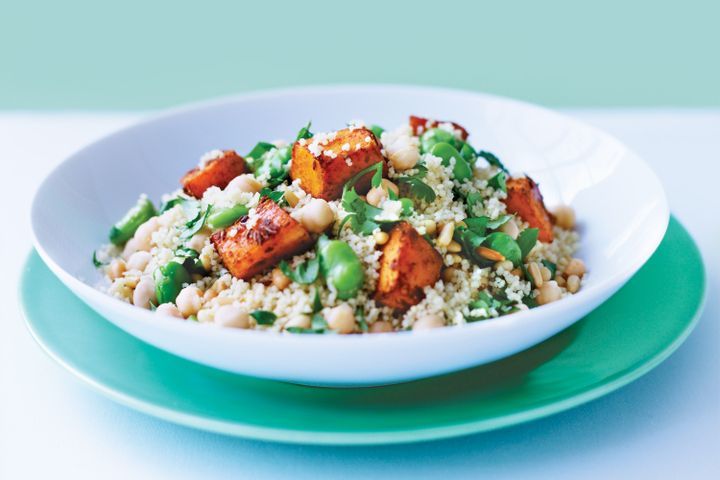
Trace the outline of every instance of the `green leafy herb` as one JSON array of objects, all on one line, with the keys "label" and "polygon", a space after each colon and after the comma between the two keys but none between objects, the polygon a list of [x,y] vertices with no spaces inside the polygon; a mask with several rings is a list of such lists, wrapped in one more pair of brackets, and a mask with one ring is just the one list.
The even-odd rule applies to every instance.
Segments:
[{"label": "green leafy herb", "polygon": [[357,307],[355,312],[355,316],[362,332],[367,332],[369,328],[365,318],[365,313],[363,308],[361,307]]},{"label": "green leafy herb", "polygon": [[539,305],[538,304],[537,300],[531,295],[527,295],[523,297],[522,302],[529,308],[535,308]]},{"label": "green leafy herb", "polygon": [[513,218],[513,216],[511,215],[503,215],[493,220],[489,220],[487,224],[488,228],[495,230],[496,229],[508,222],[509,220]]},{"label": "green leafy herb", "polygon": [[311,324],[311,328],[314,330],[325,330],[329,327],[326,321],[323,316],[319,313],[315,313],[312,317]]},{"label": "green leafy herb", "polygon": [[185,224],[184,229],[180,236],[181,239],[186,240],[190,238],[200,231],[203,227],[212,209],[212,205],[208,205],[204,212],[199,209],[195,217],[193,218]]},{"label": "green leafy herb", "polygon": [[284,330],[291,333],[302,334],[322,334],[327,333],[323,330],[316,330],[311,328],[293,327],[288,327]]},{"label": "green leafy herb", "polygon": [[427,168],[422,164],[418,164],[415,168],[419,171],[415,174],[396,178],[396,182],[400,185],[407,185],[409,193],[411,197],[429,203],[435,200],[436,194],[432,188],[422,180],[427,174]]},{"label": "green leafy herb", "polygon": [[471,302],[468,306],[471,311],[477,310],[481,310],[481,312],[475,312],[470,316],[466,316],[466,321],[471,322],[485,320],[491,316],[491,309],[501,314],[506,314],[515,310],[513,302],[501,294],[492,295],[485,290],[480,290],[478,294],[477,298]]},{"label": "green leafy herb", "polygon": [[267,197],[280,206],[283,206],[287,204],[287,202],[284,197],[284,192],[282,191],[272,190],[264,186],[259,192],[261,197]]},{"label": "green leafy herb", "polygon": [[254,318],[258,325],[273,325],[277,318],[277,315],[273,312],[261,310],[256,310],[252,312],[251,311],[250,316]]},{"label": "green leafy herb", "polygon": [[106,265],[106,263],[100,262],[97,258],[97,253],[98,252],[94,251],[92,257],[92,261],[95,268],[99,268]]},{"label": "green leafy herb", "polygon": [[377,125],[371,125],[369,128],[373,133],[377,139],[380,139],[382,134],[385,130],[381,127]]},{"label": "green leafy herb", "polygon": [[300,264],[293,270],[288,263],[284,260],[280,262],[279,267],[286,276],[296,283],[301,284],[312,284],[317,278],[319,273],[320,267],[319,257],[315,256]]},{"label": "green leafy herb", "polygon": [[518,243],[511,237],[507,234],[502,232],[494,232],[487,236],[487,237],[483,243],[483,245],[502,254],[506,259],[512,262],[514,266],[519,266],[522,260],[522,250]]},{"label": "green leafy herb", "polygon": [[506,173],[509,173],[509,171],[495,155],[489,152],[485,151],[478,151],[477,154],[478,156],[483,158],[491,165],[495,166],[499,168]]},{"label": "green leafy herb", "polygon": [[556,276],[557,266],[556,264],[547,260],[543,259],[542,261],[541,259],[542,264],[547,268],[548,268],[551,273],[551,280],[554,280]]},{"label": "green leafy herb", "polygon": [[161,214],[169,210],[177,205],[183,205],[187,202],[192,200],[187,197],[179,195],[168,200],[162,203],[160,207],[159,212]]},{"label": "green leafy herb", "polygon": [[296,140],[304,139],[308,139],[313,137],[313,132],[312,134],[310,130],[311,126],[311,122],[309,121],[306,126],[302,127],[299,131],[297,135]]},{"label": "green leafy herb", "polygon": [[501,190],[499,191],[507,192],[506,179],[506,174],[502,171],[493,176],[488,182],[488,185],[492,187],[496,190]]},{"label": "green leafy herb", "polygon": [[340,226],[340,230],[347,221],[355,233],[369,235],[381,225],[373,220],[382,212],[382,210],[369,204],[358,195],[355,189],[355,184],[362,178],[372,172],[373,176],[371,181],[372,187],[377,187],[381,185],[382,177],[382,161],[363,169],[346,183],[343,188],[342,203],[343,208],[348,214],[343,220]]},{"label": "green leafy herb", "polygon": [[266,142],[258,142],[253,148],[244,158],[253,164],[262,158],[263,155],[272,150],[277,148],[274,144]]},{"label": "green leafy herb", "polygon": [[[256,158],[253,157],[252,161],[249,161],[249,165],[256,177],[267,177],[269,186],[273,187],[285,181],[289,174],[289,164],[292,154],[291,147],[287,146],[279,149],[273,145],[262,142],[258,145],[268,146],[273,147],[264,151],[260,157]],[[257,147],[253,150],[263,151]]]},{"label": "green leafy herb", "polygon": [[517,240],[517,244],[519,245],[521,252],[521,259],[524,260],[535,245],[537,241],[539,232],[538,228],[529,228],[524,230],[518,235]]},{"label": "green leafy herb", "polygon": [[199,252],[187,246],[182,246],[174,251],[175,257],[190,274],[196,273],[203,274],[207,272],[199,258]]},{"label": "green leafy herb", "polygon": [[467,217],[464,221],[468,229],[480,236],[484,236],[486,232],[488,225],[488,217],[484,216],[479,217]]},{"label": "green leafy herb", "polygon": [[460,154],[470,165],[474,165],[477,158],[477,154],[473,148],[467,143],[463,141],[459,140],[461,142]]},{"label": "green leafy herb", "polygon": [[[482,206],[482,193],[474,191],[468,194],[465,198],[465,203],[467,207],[466,209],[469,215],[473,216],[477,215],[478,211],[477,207],[483,207]],[[480,208],[480,212],[482,209]]]},{"label": "green leafy herb", "polygon": [[323,308],[318,288],[317,290],[316,288],[313,301],[312,312],[314,314],[319,313]]}]

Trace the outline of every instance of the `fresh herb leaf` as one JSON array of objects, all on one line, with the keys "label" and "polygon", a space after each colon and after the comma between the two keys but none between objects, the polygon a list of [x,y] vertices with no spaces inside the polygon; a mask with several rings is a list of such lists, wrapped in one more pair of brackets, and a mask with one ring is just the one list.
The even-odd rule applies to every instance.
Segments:
[{"label": "fresh herb leaf", "polygon": [[[475,191],[468,194],[465,198],[465,203],[467,207],[466,210],[470,216],[475,216],[479,213],[477,207],[482,207],[482,194]],[[482,211],[480,208],[480,212]]]},{"label": "fresh herb leaf", "polygon": [[97,259],[97,252],[95,251],[93,251],[92,259],[93,265],[96,267],[94,268],[99,268],[108,264],[101,262]]},{"label": "fresh herb leaf", "polygon": [[162,203],[160,207],[159,212],[161,214],[169,210],[177,205],[182,205],[191,200],[187,197],[179,195],[168,200]]},{"label": "fresh herb leaf", "polygon": [[361,307],[357,307],[355,312],[355,316],[362,332],[367,332],[369,329],[367,322],[366,322],[364,309]]},{"label": "fresh herb leaf", "polygon": [[380,139],[382,134],[385,130],[381,127],[377,125],[371,125],[369,128],[378,140]]},{"label": "fresh herb leaf", "polygon": [[284,330],[291,333],[302,334],[323,334],[326,332],[323,330],[316,330],[311,328],[293,327],[289,327]]},{"label": "fresh herb leaf", "polygon": [[314,330],[324,330],[328,328],[328,325],[322,314],[318,313],[315,313],[312,317],[311,324],[311,328]]},{"label": "fresh herb leaf", "polygon": [[499,191],[507,192],[506,179],[506,174],[502,171],[488,180],[488,185],[492,187],[496,190],[501,190]]},{"label": "fresh herb leaf", "polygon": [[494,232],[489,235],[483,243],[483,245],[502,254],[506,258],[504,259],[511,261],[516,266],[520,265],[523,257],[521,248],[515,240],[507,234],[502,232]]},{"label": "fresh herb leaf", "polygon": [[538,304],[537,300],[531,295],[527,295],[523,297],[522,301],[527,307],[531,308],[535,308],[539,305]]},{"label": "fresh herb leaf", "polygon": [[190,274],[196,273],[203,274],[207,272],[199,258],[199,252],[187,246],[182,246],[175,250],[174,254],[179,264],[180,262]]},{"label": "fresh herb leaf", "polygon": [[487,228],[489,224],[489,219],[485,215],[480,217],[469,217],[464,220],[465,224],[469,230],[480,236],[484,236]]},{"label": "fresh herb leaf", "polygon": [[323,308],[318,288],[317,290],[316,288],[313,301],[312,312],[314,314],[319,313]]},{"label": "fresh herb leaf", "polygon": [[266,142],[258,142],[253,148],[245,157],[245,158],[249,163],[253,164],[258,161],[268,152],[277,148],[274,144]]},{"label": "fresh herb leaf", "polygon": [[493,220],[489,220],[487,224],[488,228],[492,229],[493,230],[497,229],[501,226],[508,222],[514,216],[510,215],[503,215]]},{"label": "fresh herb leaf", "polygon": [[250,316],[254,318],[258,325],[273,325],[277,318],[277,315],[273,312],[261,310],[256,310],[252,312],[251,311]]},{"label": "fresh herb leaf", "polygon": [[410,197],[430,203],[435,200],[436,194],[432,188],[422,180],[427,174],[427,167],[422,164],[418,164],[415,168],[419,171],[415,174],[396,178],[396,182],[400,185],[407,185]]},{"label": "fresh herb leaf", "polygon": [[301,284],[311,284],[317,279],[319,272],[319,267],[320,265],[319,258],[316,256],[300,264],[293,270],[288,263],[284,260],[280,262],[279,267],[286,276],[296,283]]},{"label": "fresh herb leaf", "polygon": [[495,166],[499,168],[506,173],[509,173],[508,169],[504,166],[502,162],[493,154],[489,152],[485,151],[478,151],[477,154],[480,157],[484,158],[490,165]]},{"label": "fresh herb leaf", "polygon": [[272,190],[264,186],[259,192],[261,197],[267,197],[280,206],[284,206],[288,203],[284,197],[284,191]]},{"label": "fresh herb leaf", "polygon": [[204,226],[207,219],[212,209],[212,205],[208,205],[205,211],[199,210],[198,211],[195,217],[186,223],[183,231],[180,236],[181,240],[186,240],[190,238],[200,231]]},{"label": "fresh herb leaf", "polygon": [[517,239],[517,243],[520,247],[522,260],[524,260],[535,245],[538,239],[539,229],[535,228],[529,228],[524,230],[518,235]]},{"label": "fresh herb leaf", "polygon": [[304,139],[308,139],[313,137],[313,133],[310,130],[311,126],[311,122],[309,120],[307,124],[307,125],[301,128],[298,133],[296,139],[297,140]]},{"label": "fresh herb leaf", "polygon": [[543,259],[541,261],[544,266],[550,270],[551,274],[551,280],[554,280],[556,276],[557,266],[556,264],[547,260]]}]

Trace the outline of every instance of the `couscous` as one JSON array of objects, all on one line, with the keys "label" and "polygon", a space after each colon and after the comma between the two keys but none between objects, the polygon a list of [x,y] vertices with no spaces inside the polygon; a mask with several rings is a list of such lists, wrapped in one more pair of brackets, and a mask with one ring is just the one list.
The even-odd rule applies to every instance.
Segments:
[{"label": "couscous", "polygon": [[181,179],[182,188],[163,196],[158,207],[143,194],[133,208],[110,230],[110,243],[97,249],[92,260],[106,278],[101,288],[117,298],[161,315],[225,327],[303,333],[373,333],[426,329],[481,321],[553,302],[580,290],[586,271],[583,262],[574,256],[578,243],[573,209],[561,205],[552,213],[547,210],[537,184],[527,176],[512,176],[496,156],[468,144],[468,131],[459,124],[411,116],[408,123],[388,131],[356,121],[337,131],[312,134],[310,124],[302,128],[293,142],[260,142],[244,157],[232,150],[214,150],[202,156],[198,165]]}]

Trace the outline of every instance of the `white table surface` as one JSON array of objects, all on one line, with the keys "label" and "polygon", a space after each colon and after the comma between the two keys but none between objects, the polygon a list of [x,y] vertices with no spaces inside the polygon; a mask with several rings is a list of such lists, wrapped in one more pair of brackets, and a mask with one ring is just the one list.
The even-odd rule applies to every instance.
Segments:
[{"label": "white table surface", "polygon": [[170,478],[174,479],[227,478],[477,478],[484,475],[494,478],[720,478],[720,178],[720,110],[577,110],[568,112],[616,134],[648,160],[664,181],[673,212],[693,234],[703,253],[708,271],[709,291],[707,306],[696,330],[674,355],[648,375],[612,394],[572,410],[531,423],[497,431],[445,441],[385,447],[316,447],[265,443],[222,436],[171,424],[125,408],[93,392],[50,360],[33,341],[23,323],[16,298],[19,272],[30,250],[29,209],[32,194],[44,175],[67,155],[90,140],[138,119],[138,114],[44,114],[0,113],[0,177],[3,188],[0,295],[3,314],[0,324],[0,479],[66,478],[85,479]]}]

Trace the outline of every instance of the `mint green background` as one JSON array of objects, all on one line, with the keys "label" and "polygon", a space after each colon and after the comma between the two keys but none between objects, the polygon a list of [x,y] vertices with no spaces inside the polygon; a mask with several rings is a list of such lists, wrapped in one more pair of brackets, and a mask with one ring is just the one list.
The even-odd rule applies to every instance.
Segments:
[{"label": "mint green background", "polygon": [[44,2],[22,0],[4,2],[0,8],[0,109],[74,108],[79,109],[128,109],[164,107],[183,102],[251,90],[305,84],[359,82],[383,82],[439,85],[492,92],[555,106],[720,106],[720,2],[708,0],[662,1],[559,1],[427,2],[357,1],[281,2],[265,0],[250,3],[211,1],[179,2],[130,0],[121,2],[82,1]]}]

